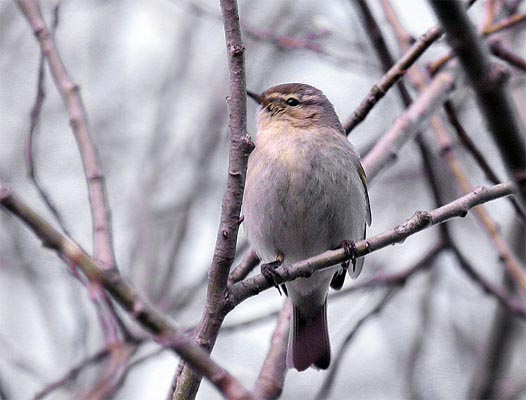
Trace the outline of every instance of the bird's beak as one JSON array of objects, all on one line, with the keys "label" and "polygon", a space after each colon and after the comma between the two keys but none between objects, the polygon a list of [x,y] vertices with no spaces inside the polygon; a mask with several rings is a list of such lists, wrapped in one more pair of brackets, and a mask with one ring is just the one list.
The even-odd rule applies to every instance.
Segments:
[{"label": "bird's beak", "polygon": [[250,97],[259,104],[265,107],[270,103],[266,98],[262,96],[248,90],[247,91],[247,95]]}]

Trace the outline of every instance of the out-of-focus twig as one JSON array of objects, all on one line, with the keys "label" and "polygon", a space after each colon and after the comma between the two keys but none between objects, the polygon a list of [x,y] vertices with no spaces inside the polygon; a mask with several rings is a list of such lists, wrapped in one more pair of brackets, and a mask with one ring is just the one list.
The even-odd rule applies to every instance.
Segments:
[{"label": "out-of-focus twig", "polygon": [[526,60],[508,48],[503,44],[501,40],[497,39],[492,39],[488,41],[489,47],[492,53],[496,56],[504,60],[510,65],[518,69],[523,72],[526,72]]},{"label": "out-of-focus twig", "polygon": [[517,116],[515,108],[507,89],[506,82],[506,77],[503,71],[490,62],[489,52],[486,45],[481,41],[461,4],[457,1],[451,1],[429,0],[447,34],[446,37],[450,45],[460,61],[475,91],[482,113],[488,124],[489,129],[498,147],[505,164],[513,179],[519,187],[520,196],[523,203],[526,203],[526,146],[524,140],[524,130]]},{"label": "out-of-focus twig", "polygon": [[435,77],[429,85],[411,105],[406,112],[395,121],[391,127],[373,147],[363,159],[363,165],[369,179],[373,179],[378,173],[383,168],[390,162],[397,158],[399,149],[415,135],[425,120],[435,113],[437,109],[445,102],[454,87],[455,78],[452,72],[445,71]]},{"label": "out-of-focus twig", "polygon": [[[27,137],[25,147],[25,156],[27,172],[29,177],[46,205],[55,218],[66,235],[70,236],[69,231],[63,218],[49,194],[45,189],[40,181],[35,168],[34,141],[37,132],[37,128],[40,117],[41,110],[46,96],[44,84],[45,84],[45,56],[41,54],[38,68],[37,89],[37,93],[34,104],[31,110],[30,117],[30,128]],[[54,35],[59,22],[59,8],[61,3],[57,2],[53,9],[53,19],[50,30],[50,34]]]},{"label": "out-of-focus twig", "polygon": [[521,23],[526,22],[526,14],[517,14],[513,15],[506,19],[494,24],[490,25],[486,27],[482,30],[483,35],[487,35],[507,29],[511,28]]},{"label": "out-of-focus twig", "polygon": [[292,312],[292,308],[288,300],[284,305],[279,318],[278,323],[272,336],[270,349],[264,362],[259,375],[254,385],[253,392],[256,398],[264,400],[271,400],[276,399],[281,395],[287,370],[286,363],[286,358],[290,321]]},{"label": "out-of-focus twig", "polygon": [[[524,20],[524,15],[518,19],[516,14],[515,16],[509,18],[496,25],[492,26],[487,30],[483,28],[481,34],[484,36],[488,36],[499,32],[502,30],[510,28],[515,26]],[[515,66],[520,69],[522,64],[522,59],[517,55],[510,51],[506,51],[496,46],[491,46],[491,40],[490,43],[490,49],[493,54],[507,62],[511,65]],[[431,75],[435,74],[452,59],[454,58],[454,54],[450,52],[436,60],[428,64],[427,68]]]},{"label": "out-of-focus twig", "polygon": [[322,385],[315,398],[317,400],[327,399],[339,369],[342,364],[343,357],[347,352],[344,350],[349,346],[356,335],[369,319],[373,316],[380,313],[382,309],[386,306],[393,296],[401,287],[393,286],[386,290],[380,301],[365,315],[358,321],[352,330],[348,333],[339,349],[335,351],[335,356],[333,361]]},{"label": "out-of-focus twig", "polygon": [[233,399],[248,399],[252,397],[248,391],[231,375],[212,360],[206,351],[177,329],[160,313],[143,299],[135,289],[127,284],[116,268],[109,270],[87,254],[80,246],[59,232],[40,216],[13,194],[11,190],[0,183],[0,205],[24,222],[39,238],[45,246],[55,251],[71,263],[78,266],[82,272],[90,281],[99,283],[123,308],[133,319],[154,336],[157,342],[164,347],[172,349],[190,364],[195,371],[209,379],[225,397]]},{"label": "out-of-focus twig", "polygon": [[526,319],[526,309],[523,303],[520,302],[513,299],[501,289],[494,285],[482,276],[459,251],[458,246],[450,246],[460,265],[462,270],[479,285],[481,286],[486,293],[496,298],[503,307],[513,315],[521,317],[522,319]]}]

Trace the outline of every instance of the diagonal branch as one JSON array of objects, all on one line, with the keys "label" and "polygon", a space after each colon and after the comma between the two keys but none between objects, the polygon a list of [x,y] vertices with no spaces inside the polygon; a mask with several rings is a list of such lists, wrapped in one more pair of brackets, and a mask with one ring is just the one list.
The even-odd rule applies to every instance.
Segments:
[{"label": "diagonal branch", "polygon": [[504,72],[491,62],[487,46],[479,37],[461,4],[457,1],[451,1],[429,0],[447,35],[447,40],[460,61],[475,91],[480,108],[512,178],[519,187],[520,198],[526,203],[526,146],[524,140],[524,130],[519,120],[513,103],[509,95]]},{"label": "diagonal branch", "polygon": [[[404,242],[407,238],[418,232],[456,217],[465,217],[470,209],[476,206],[514,193],[514,186],[512,182],[508,182],[490,187],[480,187],[468,194],[429,212],[421,211],[416,212],[413,216],[397,227],[356,243],[356,256],[361,257],[372,252],[391,245]],[[285,265],[275,269],[275,283],[279,284],[302,277],[309,277],[314,272],[343,262],[348,259],[343,249],[338,249],[325,252],[311,258],[289,265]],[[230,309],[248,298],[257,294],[273,285],[261,274],[230,286],[228,297],[230,304]],[[522,307],[518,314],[526,320],[526,307]],[[520,271],[522,280],[524,280],[524,272]]]},{"label": "diagonal branch", "polygon": [[450,72],[444,71],[435,77],[429,85],[410,106],[405,113],[396,120],[392,126],[374,146],[363,159],[363,166],[367,174],[368,179],[371,180],[390,162],[396,159],[399,149],[407,142],[416,135],[420,127],[447,99],[454,86],[455,76]]},{"label": "diagonal branch", "polygon": [[263,399],[268,400],[277,399],[282,394],[284,382],[287,370],[286,363],[286,357],[289,333],[290,321],[292,310],[291,304],[288,300],[284,305],[282,310],[276,327],[271,340],[271,346],[254,386],[253,392],[258,399]]},{"label": "diagonal branch", "polygon": [[23,221],[42,241],[43,245],[55,251],[62,257],[78,267],[90,281],[102,285],[109,294],[128,312],[129,316],[154,336],[157,342],[164,347],[171,349],[187,361],[196,372],[206,377],[226,397],[232,399],[248,399],[252,398],[248,391],[231,375],[211,359],[208,353],[172,325],[167,318],[146,302],[133,287],[129,285],[115,268],[110,270],[102,266],[100,262],[92,258],[76,243],[59,232],[40,216],[14,195],[10,189],[0,184],[0,205]]}]

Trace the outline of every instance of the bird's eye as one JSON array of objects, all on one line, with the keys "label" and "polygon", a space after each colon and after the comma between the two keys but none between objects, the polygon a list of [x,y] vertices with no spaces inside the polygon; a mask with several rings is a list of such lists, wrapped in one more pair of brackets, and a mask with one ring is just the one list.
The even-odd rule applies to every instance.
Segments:
[{"label": "bird's eye", "polygon": [[294,107],[299,105],[301,103],[295,98],[291,97],[287,99],[286,99],[285,103],[290,106]]}]

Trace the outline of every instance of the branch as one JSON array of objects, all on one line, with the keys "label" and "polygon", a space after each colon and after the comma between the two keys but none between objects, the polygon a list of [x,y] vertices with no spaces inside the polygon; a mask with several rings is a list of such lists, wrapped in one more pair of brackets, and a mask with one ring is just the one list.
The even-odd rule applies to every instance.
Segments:
[{"label": "branch", "polygon": [[[494,184],[498,184],[502,182],[497,176],[493,169],[477,146],[469,136],[462,125],[454,109],[451,100],[444,103],[444,108],[449,122],[454,129],[457,137],[462,144],[469,152],[478,164],[481,169],[484,173],[488,181]],[[525,210],[515,197],[509,197],[511,203],[517,214],[522,218],[518,219],[524,224],[524,220],[526,219],[526,212]]]},{"label": "branch", "polygon": [[357,333],[373,315],[379,314],[386,304],[388,304],[392,297],[401,288],[397,286],[389,288],[382,297],[380,301],[366,314],[358,321],[352,330],[348,333],[339,349],[335,353],[335,358],[322,385],[315,398],[317,400],[322,400],[328,398],[331,388],[344,356],[346,353],[346,349],[351,343]]},{"label": "branch", "polygon": [[524,140],[524,131],[516,114],[516,110],[508,92],[504,72],[491,63],[487,45],[481,41],[461,4],[457,1],[451,1],[429,0],[447,34],[447,38],[450,45],[459,59],[475,91],[481,110],[511,176],[520,189],[519,193],[523,202],[526,202],[526,146]]},{"label": "branch", "polygon": [[[470,209],[476,206],[514,193],[514,186],[512,182],[508,182],[490,187],[480,187],[468,194],[429,212],[419,211],[402,224],[392,229],[356,243],[356,257],[361,257],[388,246],[404,242],[407,238],[418,232],[456,217],[465,217]],[[296,263],[275,268],[275,277],[276,285],[302,277],[309,277],[314,272],[343,262],[349,259],[342,248],[325,252],[318,255]],[[263,275],[258,275],[231,286],[228,295],[230,309],[248,298],[257,294],[273,285]],[[521,316],[526,319],[526,310],[522,309]]]},{"label": "branch", "polygon": [[526,319],[526,309],[523,302],[522,303],[508,296],[504,291],[487,280],[475,269],[463,255],[457,246],[452,243],[451,242],[450,247],[457,259],[462,270],[488,294],[496,298],[503,308],[510,312],[510,313],[523,319]]},{"label": "branch", "polygon": [[[34,104],[30,113],[30,126],[25,145],[25,156],[27,173],[44,202],[59,224],[62,230],[70,237],[70,234],[67,228],[64,220],[54,203],[51,197],[44,188],[39,179],[35,168],[34,145],[34,140],[37,133],[37,128],[40,117],[41,111],[46,95],[44,84],[45,80],[45,55],[42,53],[40,58],[38,70],[37,83],[37,93]],[[50,34],[54,36],[58,23],[60,1],[54,5],[53,14],[53,19]]]},{"label": "branch", "polygon": [[102,285],[115,301],[121,305],[135,321],[152,334],[161,346],[172,349],[191,365],[199,373],[206,377],[226,397],[232,399],[248,399],[252,397],[246,389],[231,375],[211,359],[207,352],[197,345],[188,337],[180,332],[160,313],[143,299],[136,290],[125,282],[116,268],[109,270],[92,258],[77,244],[59,232],[35,212],[14,195],[11,191],[0,182],[0,205],[23,221],[41,240],[44,246],[56,251],[62,257],[72,264],[77,265],[87,278],[92,282]]},{"label": "branch", "polygon": [[92,220],[95,258],[109,269],[115,267],[115,260],[112,242],[110,215],[106,197],[106,192],[102,167],[95,147],[92,138],[80,92],[79,86],[72,81],[60,57],[54,40],[42,16],[38,3],[34,0],[17,0],[18,5],[30,24],[34,34],[39,42],[41,50],[47,61],[56,86],[68,111],[71,126],[81,154],[85,173],[87,181]]},{"label": "branch", "polygon": [[[17,4],[29,23],[40,46],[42,59],[47,62],[57,89],[61,96],[68,113],[71,125],[83,163],[83,167],[87,183],[91,210],[94,256],[103,268],[111,270],[116,265],[112,239],[110,215],[106,197],[106,192],[102,168],[87,120],[86,112],[79,91],[79,87],[72,81],[58,52],[52,32],[55,28],[58,21],[58,8],[54,8],[55,14],[52,30],[48,29],[37,0],[18,0]],[[102,288],[93,283],[88,288],[97,308],[98,314],[107,344],[111,347],[119,342],[119,327],[125,328],[113,309],[113,305],[106,296]],[[43,74],[39,79],[39,91],[32,115],[30,139],[35,128],[40,110],[40,104],[43,99],[42,84]],[[37,185],[46,203],[62,226],[64,226],[57,211],[53,206],[46,194]],[[40,69],[43,73],[43,62]],[[29,142],[29,155],[31,142]],[[119,356],[116,352],[115,357]]]},{"label": "branch", "polygon": [[[407,71],[417,60],[435,41],[439,39],[443,32],[441,26],[436,26],[431,28],[418,38],[414,43],[395,64],[394,63],[381,79],[380,82],[374,85],[351,116],[343,125],[347,135],[357,126],[363,121],[371,110],[380,99],[384,97],[388,90],[405,75]],[[469,7],[477,0],[469,0],[466,7]]]},{"label": "branch", "polygon": [[292,310],[291,304],[288,300],[284,305],[282,310],[275,330],[271,340],[271,346],[267,356],[264,362],[260,373],[255,383],[253,391],[256,398],[268,400],[277,399],[281,395],[287,370],[286,363],[286,357],[289,333],[290,321]]},{"label": "branch", "polygon": [[429,85],[411,105],[403,115],[397,118],[387,133],[380,139],[363,159],[363,166],[367,174],[368,179],[372,180],[378,173],[382,169],[389,163],[396,159],[399,149],[417,133],[420,127],[447,99],[454,86],[454,77],[452,73],[445,71],[436,76]]},{"label": "branch", "polygon": [[413,45],[400,59],[397,63],[393,65],[377,84],[374,85],[351,116],[343,125],[347,135],[363,121],[371,110],[379,100],[385,96],[387,92],[398,80],[404,76],[408,69],[443,33],[440,27],[437,26],[430,29],[419,38]]},{"label": "branch", "polygon": [[522,71],[522,72],[526,72],[526,60],[515,53],[504,45],[501,40],[497,39],[493,39],[488,41],[489,46],[492,53],[496,56],[507,62],[514,67]]},{"label": "branch", "polygon": [[[492,46],[491,42],[499,39],[491,39],[489,42],[491,52],[496,56],[502,59],[512,65],[522,70],[525,62],[517,55],[511,52],[501,48]],[[483,29],[481,33],[484,37],[500,32],[501,30],[508,29],[523,21],[525,16],[526,15],[515,15],[493,26],[489,29]],[[436,74],[447,62],[454,58],[454,54],[450,52],[441,57],[435,61],[428,64],[427,68],[429,73],[432,75]]]},{"label": "branch", "polygon": [[[498,225],[491,217],[484,207],[479,207],[474,211],[477,218],[494,243],[500,258],[516,282],[524,288],[524,280],[523,273],[519,264],[510,250],[508,245],[503,239],[499,232]],[[461,164],[457,158],[448,133],[446,128],[441,118],[437,114],[431,118],[430,123],[432,130],[435,135],[440,146],[440,154],[445,160],[451,174],[458,182],[464,194],[471,192],[473,188],[462,168]],[[398,40],[401,42],[402,48],[409,45],[405,41],[407,37],[407,33],[403,28],[389,2],[385,0],[383,4],[386,15],[392,26]],[[426,78],[420,69],[414,68],[409,73],[409,77],[417,90],[422,92],[426,90]],[[443,202],[435,195],[439,206]],[[446,233],[443,228],[442,234]],[[430,179],[431,182],[436,179]]]},{"label": "branch", "polygon": [[[237,237],[239,226],[242,221],[240,215],[248,157],[253,147],[246,130],[246,90],[244,60],[244,46],[242,41],[236,0],[220,0],[223,17],[230,76],[230,94],[228,98],[231,137],[229,159],[227,187],[223,200],[220,226],[218,232],[212,264],[209,271],[209,280],[206,304],[199,327],[196,334],[196,341],[209,351],[213,348],[224,318],[226,314],[223,309],[223,297],[227,287],[228,275],[235,256]],[[178,370],[175,383],[174,399],[191,399],[195,397],[201,380],[192,370],[183,365]]]},{"label": "branch", "polygon": [[240,264],[235,267],[230,274],[228,280],[229,285],[233,284],[242,280],[257,266],[260,260],[255,251],[251,247],[245,251],[245,252],[241,261]]}]

